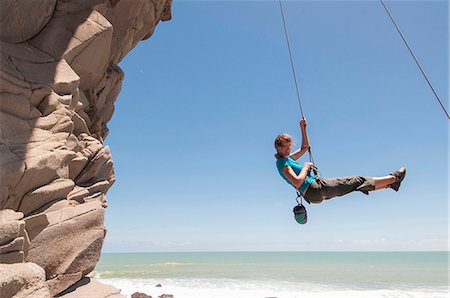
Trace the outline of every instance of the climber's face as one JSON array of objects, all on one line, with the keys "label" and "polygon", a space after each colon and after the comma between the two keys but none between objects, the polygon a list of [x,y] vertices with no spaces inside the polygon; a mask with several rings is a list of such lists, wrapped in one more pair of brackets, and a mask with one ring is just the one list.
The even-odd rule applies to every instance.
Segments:
[{"label": "climber's face", "polygon": [[277,146],[277,150],[280,155],[286,158],[289,156],[292,150],[292,143],[290,142],[282,142],[284,143],[279,146]]}]

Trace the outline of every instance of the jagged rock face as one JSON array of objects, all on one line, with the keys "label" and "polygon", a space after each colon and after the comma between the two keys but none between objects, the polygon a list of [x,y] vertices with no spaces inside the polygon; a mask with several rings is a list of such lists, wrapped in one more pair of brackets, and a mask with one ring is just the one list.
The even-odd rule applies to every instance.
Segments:
[{"label": "jagged rock face", "polygon": [[4,210],[0,210],[0,263],[6,264],[21,263],[23,262],[28,253],[30,240],[29,240],[28,233],[25,228],[25,221],[21,220],[23,217],[23,213],[14,211],[9,209]]},{"label": "jagged rock face", "polygon": [[51,297],[50,293],[45,281],[45,273],[44,269],[34,263],[28,262],[29,263],[0,264],[0,282],[1,286],[0,297],[28,298],[32,297],[47,298]]},{"label": "jagged rock face", "polygon": [[47,282],[51,293],[58,293],[64,290],[71,285],[93,270],[100,256],[100,253],[106,231],[104,227],[104,209],[99,201],[94,200],[78,205],[74,207],[63,208],[53,212],[41,213],[25,218],[26,225],[30,241],[30,245],[27,258],[45,269]]},{"label": "jagged rock face", "polygon": [[0,50],[0,211],[0,246],[0,263],[33,262],[44,268],[48,287],[52,295],[59,293],[92,271],[99,257],[106,231],[104,224],[104,209],[107,205],[105,194],[115,181],[112,157],[108,146],[103,147],[103,142],[108,134],[107,124],[113,115],[115,101],[120,91],[124,74],[117,65],[138,42],[151,36],[159,21],[171,19],[171,0],[6,0],[0,2]]}]

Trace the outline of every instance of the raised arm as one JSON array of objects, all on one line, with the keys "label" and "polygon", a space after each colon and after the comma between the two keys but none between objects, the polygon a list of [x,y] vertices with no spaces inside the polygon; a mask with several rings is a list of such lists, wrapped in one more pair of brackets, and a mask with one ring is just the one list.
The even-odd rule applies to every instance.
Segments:
[{"label": "raised arm", "polygon": [[305,153],[309,150],[309,144],[308,137],[306,132],[306,128],[307,124],[305,117],[300,120],[300,125],[302,136],[302,143],[301,148],[297,149],[297,150],[290,154],[290,157],[295,160],[296,160],[301,157]]},{"label": "raised arm", "polygon": [[310,162],[305,162],[302,169],[298,175],[294,172],[294,170],[289,166],[285,166],[283,169],[283,173],[290,182],[294,185],[297,190],[298,190],[305,180],[308,174],[309,169],[310,169],[313,164]]}]

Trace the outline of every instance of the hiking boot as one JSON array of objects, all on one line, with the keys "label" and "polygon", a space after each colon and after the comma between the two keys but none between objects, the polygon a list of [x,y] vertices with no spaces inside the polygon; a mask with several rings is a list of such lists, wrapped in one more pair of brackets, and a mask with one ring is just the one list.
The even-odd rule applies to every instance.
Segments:
[{"label": "hiking boot", "polygon": [[401,183],[404,178],[406,174],[406,167],[401,167],[401,168],[393,173],[389,174],[396,178],[396,181],[388,186],[396,191],[398,191],[400,187]]}]

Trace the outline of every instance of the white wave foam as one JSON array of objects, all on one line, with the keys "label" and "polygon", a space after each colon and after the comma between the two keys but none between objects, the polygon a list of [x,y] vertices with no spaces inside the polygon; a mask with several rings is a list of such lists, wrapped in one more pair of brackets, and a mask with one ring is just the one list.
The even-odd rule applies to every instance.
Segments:
[{"label": "white wave foam", "polygon": [[[362,297],[369,298],[389,297],[396,298],[430,298],[428,297],[440,298],[448,297],[448,288],[443,288],[439,289],[433,288],[401,289],[362,289],[340,288],[326,285],[272,281],[270,280],[241,280],[219,279],[126,279],[115,278],[117,279],[97,279],[101,282],[112,285],[121,290],[121,293],[130,297],[135,292],[142,292],[154,297],[158,297],[163,294],[172,294],[176,298],[263,298],[267,297],[286,298],[323,298],[327,297],[358,298]],[[162,287],[156,287],[154,286],[161,283]]]},{"label": "white wave foam", "polygon": [[146,265],[149,267],[172,267],[189,266],[194,265],[194,263],[176,262],[168,262],[164,263],[160,263],[150,264]]}]

